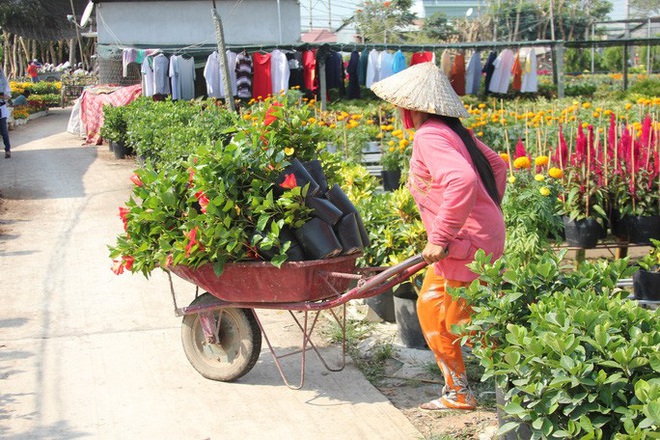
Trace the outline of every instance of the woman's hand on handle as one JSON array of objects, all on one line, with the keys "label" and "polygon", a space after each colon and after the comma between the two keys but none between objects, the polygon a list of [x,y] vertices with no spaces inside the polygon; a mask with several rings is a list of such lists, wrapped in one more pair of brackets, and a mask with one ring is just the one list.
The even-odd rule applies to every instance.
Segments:
[{"label": "woman's hand on handle", "polygon": [[448,253],[448,249],[442,246],[431,243],[428,243],[422,253],[422,256],[429,265],[439,261],[447,257]]}]

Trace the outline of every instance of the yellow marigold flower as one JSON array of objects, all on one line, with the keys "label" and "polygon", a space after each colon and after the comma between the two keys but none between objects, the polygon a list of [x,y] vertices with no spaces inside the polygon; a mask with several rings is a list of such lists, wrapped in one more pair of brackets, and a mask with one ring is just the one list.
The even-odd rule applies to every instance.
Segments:
[{"label": "yellow marigold flower", "polygon": [[483,136],[483,132],[481,131],[477,133],[477,135],[478,137],[482,137]]},{"label": "yellow marigold flower", "polygon": [[374,121],[373,123],[373,120],[370,120],[370,119],[366,121],[366,124],[369,125],[373,125]]},{"label": "yellow marigold flower", "polygon": [[245,120],[250,120],[252,118],[251,114],[247,113],[245,114],[244,114],[242,118]]},{"label": "yellow marigold flower", "polygon": [[536,174],[534,177],[535,180],[541,182],[545,180],[545,176],[542,174]]},{"label": "yellow marigold flower", "polygon": [[309,99],[309,104],[313,104],[317,101],[315,99],[311,99],[310,101]]},{"label": "yellow marigold flower", "polygon": [[307,124],[307,121],[303,121],[305,120],[301,121],[301,125],[304,126],[308,125]]},{"label": "yellow marigold flower", "polygon": [[483,109],[487,107],[488,106],[484,103],[480,103],[478,106],[479,109]]},{"label": "yellow marigold flower", "polygon": [[587,109],[591,107],[591,103],[587,102],[583,103],[582,102],[582,107],[585,109]]},{"label": "yellow marigold flower", "polygon": [[349,126],[352,128],[358,127],[359,125],[359,123],[354,120],[352,120],[349,122]]},{"label": "yellow marigold flower", "polygon": [[508,178],[508,182],[511,184],[514,184],[516,181],[516,177],[512,175]]},{"label": "yellow marigold flower", "polygon": [[316,121],[316,118],[312,117],[311,116],[308,120],[309,123],[312,124],[316,123],[317,119]]},{"label": "yellow marigold flower", "polygon": [[544,166],[548,164],[549,163],[549,159],[548,156],[542,155],[535,158],[535,165],[538,166]]},{"label": "yellow marigold flower", "polygon": [[256,121],[259,120],[259,117],[255,116],[252,116],[251,119],[252,121]]},{"label": "yellow marigold flower", "polygon": [[609,116],[612,112],[611,110],[607,109],[603,112],[604,117],[605,116]]},{"label": "yellow marigold flower", "polygon": [[531,164],[531,162],[529,158],[525,156],[522,156],[515,159],[513,164],[516,169],[525,169],[530,168]]},{"label": "yellow marigold flower", "polygon": [[343,121],[345,118],[344,116],[340,115],[337,117],[338,122],[339,121]]},{"label": "yellow marigold flower", "polygon": [[285,146],[284,151],[287,156],[289,156],[293,155],[295,151],[294,148],[290,147],[286,147]]},{"label": "yellow marigold flower", "polygon": [[628,102],[625,106],[626,111],[627,110],[630,110],[631,109],[633,105],[629,103]]},{"label": "yellow marigold flower", "polygon": [[376,138],[380,138],[379,139],[383,138],[383,134],[382,133],[378,133],[376,136]]},{"label": "yellow marigold flower", "polygon": [[510,161],[509,160],[509,155],[506,153],[501,153],[499,154],[502,159],[506,162]]},{"label": "yellow marigold flower", "polygon": [[388,131],[392,131],[394,128],[394,126],[390,124],[391,125],[387,125],[387,129]]},{"label": "yellow marigold flower", "polygon": [[382,130],[387,131],[387,125],[381,125],[380,128]]},{"label": "yellow marigold flower", "polygon": [[593,112],[592,115],[595,119],[596,118],[600,117],[600,113],[596,111],[597,112]]},{"label": "yellow marigold flower", "polygon": [[394,130],[392,133],[393,136],[397,137],[403,133],[402,130],[396,129],[398,130]]},{"label": "yellow marigold flower", "polygon": [[539,189],[540,194],[544,196],[546,196],[550,195],[550,191],[547,187],[543,187]]},{"label": "yellow marigold flower", "polygon": [[563,177],[563,171],[559,168],[553,167],[548,170],[548,172],[549,176],[556,179],[559,179]]},{"label": "yellow marigold flower", "polygon": [[333,128],[332,129],[336,128],[336,124],[332,123],[329,125],[329,128]]},{"label": "yellow marigold flower", "polygon": [[587,129],[589,125],[588,123],[584,122],[582,124],[582,128],[585,129]]},{"label": "yellow marigold flower", "polygon": [[394,146],[391,146],[388,151],[390,152],[394,152],[395,150]]},{"label": "yellow marigold flower", "polygon": [[399,141],[399,145],[402,149],[409,145],[409,141],[405,139],[403,139]]},{"label": "yellow marigold flower", "polygon": [[396,144],[395,141],[391,140],[388,143],[389,146],[392,147]]},{"label": "yellow marigold flower", "polygon": [[320,126],[324,126],[327,124],[323,121],[318,121],[318,124],[316,124]]}]

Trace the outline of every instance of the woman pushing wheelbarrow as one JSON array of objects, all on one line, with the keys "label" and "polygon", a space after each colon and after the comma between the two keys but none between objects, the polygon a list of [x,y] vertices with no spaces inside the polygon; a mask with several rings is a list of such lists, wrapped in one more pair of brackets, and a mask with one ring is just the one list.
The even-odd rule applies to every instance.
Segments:
[{"label": "woman pushing wheelbarrow", "polygon": [[397,106],[406,129],[415,128],[408,187],[418,207],[429,239],[421,255],[429,265],[417,301],[417,310],[421,328],[428,345],[433,352],[444,377],[445,384],[439,397],[421,405],[422,410],[475,410],[477,403],[468,383],[458,334],[451,333],[452,325],[468,322],[471,312],[462,299],[454,299],[447,291],[447,287],[459,287],[469,285],[478,276],[467,268],[479,248],[496,258],[502,256],[505,239],[505,225],[500,206],[506,183],[506,166],[499,155],[485,145],[463,126],[459,118],[469,116],[459,97],[452,88],[448,79],[434,63],[428,62],[414,65],[373,85],[372,89],[377,96]]}]

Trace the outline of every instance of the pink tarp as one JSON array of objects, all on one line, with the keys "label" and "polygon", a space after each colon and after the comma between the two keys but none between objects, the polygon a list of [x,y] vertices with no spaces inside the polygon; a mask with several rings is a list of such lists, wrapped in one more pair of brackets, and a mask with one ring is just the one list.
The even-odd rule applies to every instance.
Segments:
[{"label": "pink tarp", "polygon": [[142,87],[140,83],[135,85],[124,87],[103,85],[85,88],[81,96],[81,109],[80,116],[86,135],[86,144],[100,145],[103,142],[99,132],[103,124],[103,106],[107,104],[115,106],[122,106],[129,103],[142,94]]}]

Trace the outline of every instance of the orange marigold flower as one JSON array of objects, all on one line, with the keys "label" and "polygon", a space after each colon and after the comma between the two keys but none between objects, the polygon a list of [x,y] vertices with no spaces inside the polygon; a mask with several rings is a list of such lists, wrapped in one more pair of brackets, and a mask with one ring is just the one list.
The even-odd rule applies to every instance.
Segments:
[{"label": "orange marigold flower", "polygon": [[553,178],[558,179],[562,178],[563,176],[563,171],[559,168],[553,167],[548,170],[548,175]]},{"label": "orange marigold flower", "polygon": [[503,160],[503,161],[508,162],[509,160],[509,155],[506,153],[501,153],[499,154],[500,156]]},{"label": "orange marigold flower", "polygon": [[549,159],[548,156],[542,155],[535,158],[535,165],[538,166],[544,166],[548,164],[549,163]]},{"label": "orange marigold flower", "polygon": [[531,164],[531,162],[529,158],[525,156],[522,156],[515,159],[513,164],[516,169],[525,169],[530,168]]}]

